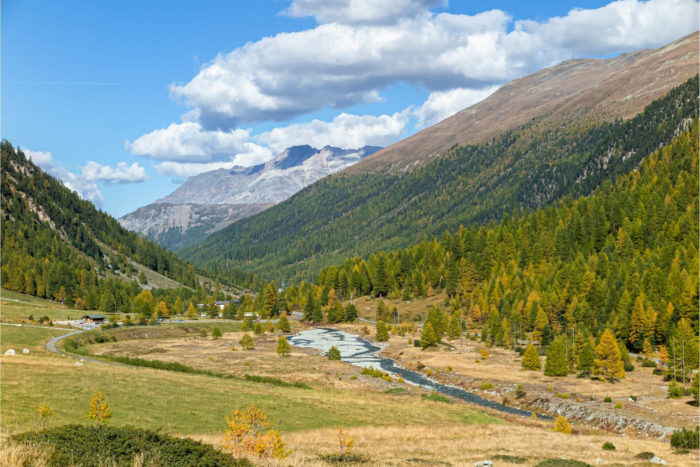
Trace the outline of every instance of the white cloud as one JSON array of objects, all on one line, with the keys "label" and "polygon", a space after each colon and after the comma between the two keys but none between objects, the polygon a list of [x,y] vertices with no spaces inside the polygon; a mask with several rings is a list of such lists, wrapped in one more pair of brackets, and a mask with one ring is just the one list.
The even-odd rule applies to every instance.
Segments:
[{"label": "white cloud", "polygon": [[404,131],[409,121],[409,110],[390,115],[382,115],[378,116],[368,115],[355,115],[342,113],[329,122],[315,119],[307,123],[296,124],[277,128],[259,135],[256,140],[270,147],[276,154],[291,146],[307,144],[319,148],[330,145],[346,149],[355,149],[367,145],[386,146],[398,140]]},{"label": "white cloud", "polygon": [[[180,179],[196,175],[202,173],[220,169],[230,169],[236,166],[242,166],[255,165],[253,164],[237,163],[236,161],[204,163],[186,163],[166,161],[153,166],[155,170],[162,175],[166,175]],[[258,161],[257,163],[264,162],[262,161]]]},{"label": "white cloud", "polygon": [[440,6],[447,6],[447,0],[311,0],[294,0],[290,6],[281,13],[291,16],[300,17],[314,16],[318,23],[336,22],[348,24],[365,23],[390,23],[395,22],[399,19],[423,14],[428,10]]},{"label": "white cloud", "polygon": [[23,149],[24,153],[37,165],[47,172],[58,178],[66,187],[75,192],[84,199],[91,201],[98,207],[103,204],[104,198],[97,184],[100,181],[114,184],[142,182],[148,178],[143,167],[136,163],[129,165],[125,162],[119,162],[115,168],[90,161],[82,168],[80,173],[75,173],[54,162],[51,152],[46,152]]},{"label": "white cloud", "polygon": [[116,169],[93,161],[89,161],[82,169],[82,177],[88,181],[103,181],[114,184],[127,183],[135,183],[147,180],[145,169],[135,162],[129,166],[126,162],[118,162]]},{"label": "white cloud", "polygon": [[272,157],[267,150],[251,142],[249,131],[238,129],[228,131],[216,130],[204,130],[200,124],[196,122],[189,121],[180,123],[174,123],[166,128],[156,130],[140,137],[133,142],[126,141],[125,146],[134,154],[162,160],[192,163],[229,162],[235,158],[250,162]]},{"label": "white cloud", "polygon": [[477,90],[461,88],[457,88],[447,91],[437,91],[430,94],[428,98],[414,113],[417,120],[417,127],[423,127],[432,125],[458,112],[479,102],[487,97],[497,90],[499,86],[493,86]]},{"label": "white cloud", "polygon": [[[294,1],[287,14],[316,16],[320,22],[332,21],[307,30],[267,37],[216,57],[188,83],[171,86],[172,97],[182,100],[192,108],[191,116],[197,117],[204,127],[209,129],[230,128],[249,122],[283,120],[326,107],[341,109],[356,103],[378,101],[382,90],[398,83],[408,83],[435,92],[457,88],[483,89],[556,63],[571,56],[603,55],[619,51],[661,45],[697,29],[698,2],[694,0],[620,0],[593,10],[574,9],[565,16],[552,18],[542,22],[512,20],[505,12],[493,10],[475,15],[433,14],[427,10],[437,2],[404,0],[370,3],[379,5],[362,12],[368,0],[352,0],[328,3],[317,0]],[[410,14],[397,16],[397,21],[382,23],[388,13],[403,5]],[[373,24],[352,22],[363,15]],[[351,21],[340,22],[347,16]]]},{"label": "white cloud", "polygon": [[24,149],[23,151],[27,157],[33,161],[36,165],[42,168],[47,168],[52,166],[52,156],[50,152],[35,151]]}]

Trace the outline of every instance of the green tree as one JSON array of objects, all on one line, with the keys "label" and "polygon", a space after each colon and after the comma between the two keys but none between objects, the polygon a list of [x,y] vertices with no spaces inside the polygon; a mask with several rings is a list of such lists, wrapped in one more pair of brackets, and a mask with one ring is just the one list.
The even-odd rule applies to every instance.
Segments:
[{"label": "green tree", "polygon": [[547,353],[544,370],[544,374],[548,376],[564,376],[568,375],[568,369],[569,367],[567,359],[564,339],[565,337],[560,336],[553,341]]},{"label": "green tree", "polygon": [[606,329],[603,334],[599,343],[595,350],[595,357],[594,362],[593,375],[607,380],[620,379],[625,378],[625,371],[623,365],[623,361],[616,341],[609,329]]},{"label": "green tree", "polygon": [[239,342],[241,346],[244,350],[252,350],[255,348],[253,340],[250,335],[246,333],[242,337]]},{"label": "green tree", "polygon": [[527,348],[522,358],[521,364],[523,369],[528,370],[535,371],[539,371],[541,368],[541,361],[538,354],[537,350],[534,345],[530,343]]},{"label": "green tree", "polygon": [[594,366],[594,353],[592,347],[587,339],[583,344],[578,357],[578,363],[576,369],[581,376],[589,376]]},{"label": "green tree", "polygon": [[456,339],[460,338],[462,333],[458,318],[456,314],[453,314],[450,319],[448,329],[448,335],[450,339]]},{"label": "green tree", "polygon": [[329,350],[327,356],[329,360],[341,360],[341,355],[338,348],[336,346],[332,346]]},{"label": "green tree", "polygon": [[388,330],[386,325],[387,324],[382,321],[378,321],[376,325],[376,335],[375,337],[377,341],[385,341],[389,340],[389,335]]},{"label": "green tree", "polygon": [[287,313],[283,313],[279,319],[277,325],[277,329],[283,332],[289,332],[291,329],[291,327],[287,317]]},{"label": "green tree", "polygon": [[291,348],[285,336],[283,336],[283,335],[279,337],[277,344],[276,351],[280,356],[285,357],[289,356],[291,353]]},{"label": "green tree", "polygon": [[421,347],[426,348],[438,344],[438,337],[431,323],[427,322],[423,328],[420,341]]},{"label": "green tree", "polygon": [[220,329],[218,327],[214,327],[212,330],[211,335],[213,338],[215,340],[221,337],[222,337],[222,333]]}]

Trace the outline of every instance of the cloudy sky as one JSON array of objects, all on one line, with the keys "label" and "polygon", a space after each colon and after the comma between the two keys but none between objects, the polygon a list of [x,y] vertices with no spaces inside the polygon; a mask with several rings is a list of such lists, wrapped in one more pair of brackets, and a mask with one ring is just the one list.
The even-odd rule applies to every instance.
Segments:
[{"label": "cloudy sky", "polygon": [[65,184],[117,217],[172,192],[186,177],[210,170],[264,162],[291,145],[304,144],[353,148],[369,145],[386,146],[485,98],[505,82],[571,58],[605,57],[640,48],[655,48],[699,29],[697,0],[622,0],[610,2],[591,0],[559,0],[544,2],[465,0],[257,0],[253,2],[214,2],[126,1],[122,2],[7,0],[2,3],[2,137],[25,150],[37,164],[61,178]]}]

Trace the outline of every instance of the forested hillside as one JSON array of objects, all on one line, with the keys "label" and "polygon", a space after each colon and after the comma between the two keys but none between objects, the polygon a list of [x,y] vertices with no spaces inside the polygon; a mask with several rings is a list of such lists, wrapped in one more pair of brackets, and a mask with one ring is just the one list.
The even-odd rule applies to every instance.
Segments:
[{"label": "forested hillside", "polygon": [[240,221],[217,233],[201,244],[183,251],[181,255],[197,264],[222,272],[231,267],[241,267],[265,277],[288,282],[313,278],[321,268],[351,256],[366,256],[373,252],[404,247],[430,236],[471,224],[498,220],[506,213],[520,213],[546,205],[568,195],[577,196],[586,194],[606,180],[612,180],[638,166],[641,160],[685,129],[698,111],[698,80],[697,76],[653,103],[631,120],[606,123],[581,119],[556,127],[545,126],[537,120],[484,144],[455,147],[445,155],[411,172],[400,175],[391,174],[335,175],[319,181],[288,200],[251,218]]},{"label": "forested hillside", "polygon": [[[192,289],[199,286],[194,266],[181,260],[173,253],[124,229],[115,219],[99,210],[67,188],[58,180],[42,171],[7,141],[2,141],[2,285],[9,289],[36,296],[65,301],[66,305],[84,309],[96,309],[130,311],[133,297],[143,289],[137,280],[136,262],[172,280],[171,286]],[[246,273],[240,279],[251,279]],[[234,271],[227,278],[236,278]]]},{"label": "forested hillside", "polygon": [[[406,249],[372,255],[366,259],[355,258],[320,271],[316,282],[288,288],[281,299],[286,309],[305,309],[310,320],[342,321],[348,310],[338,306],[339,301],[362,294],[411,300],[445,290],[448,299],[442,311],[435,309],[427,314],[438,339],[456,326],[457,337],[461,331],[458,322],[464,322],[469,330],[480,329],[482,339],[496,345],[515,346],[515,338],[531,340],[546,348],[557,335],[567,334],[578,351],[569,354],[573,370],[582,351],[607,328],[628,350],[651,355],[660,348],[660,358],[668,360],[670,371],[696,368],[698,364],[698,123],[695,119],[690,130],[677,136],[672,143],[645,159],[640,168],[620,177],[615,183],[607,181],[592,194],[575,200],[570,198],[545,208],[515,216],[506,215],[501,222],[447,232],[438,240],[434,237]],[[393,322],[396,318],[388,308],[377,311],[378,318]]]}]

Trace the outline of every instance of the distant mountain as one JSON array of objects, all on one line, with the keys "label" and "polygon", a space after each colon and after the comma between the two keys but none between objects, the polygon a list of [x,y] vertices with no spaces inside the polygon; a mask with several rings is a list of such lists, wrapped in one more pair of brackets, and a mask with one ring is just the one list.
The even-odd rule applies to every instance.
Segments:
[{"label": "distant mountain", "polygon": [[181,255],[197,264],[217,268],[239,267],[279,281],[315,278],[320,269],[352,256],[366,256],[374,252],[402,248],[428,237],[464,226],[500,219],[504,214],[535,209],[567,197],[590,193],[598,186],[638,167],[642,160],[688,127],[698,111],[697,33],[654,51],[642,51],[608,59],[566,62],[510,83],[482,102],[418,134],[374,154],[346,170],[316,182],[282,203],[219,231],[200,244],[181,251]]},{"label": "distant mountain", "polygon": [[354,164],[382,148],[369,145],[359,149],[343,149],[327,146],[319,150],[307,145],[290,147],[268,162],[250,167],[237,167],[206,172],[189,178],[182,186],[169,195],[120,218],[119,222],[127,229],[141,233],[170,249],[178,249],[201,241],[210,234],[227,226],[235,221],[252,215],[288,198],[311,183]]},{"label": "distant mountain", "polygon": [[672,88],[698,73],[698,31],[656,50],[646,49],[623,54],[609,59],[579,59],[568,61],[507,83],[488,98],[440,122],[386,148],[348,169],[349,173],[369,173],[384,170],[396,171],[409,169],[439,156],[455,145],[473,144],[487,142],[505,132],[526,124],[536,118],[541,126],[558,126],[585,116],[592,121],[599,120],[611,121],[618,118],[628,119],[640,112],[652,101],[662,97]]}]

